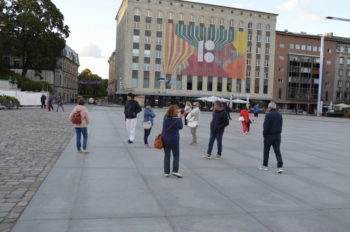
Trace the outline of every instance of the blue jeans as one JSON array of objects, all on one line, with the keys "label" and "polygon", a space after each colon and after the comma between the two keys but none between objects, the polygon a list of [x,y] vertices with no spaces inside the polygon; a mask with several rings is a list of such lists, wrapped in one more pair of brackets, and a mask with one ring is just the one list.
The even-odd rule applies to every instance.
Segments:
[{"label": "blue jeans", "polygon": [[58,112],[59,108],[61,107],[61,108],[64,113],[64,109],[63,104],[59,104],[58,103],[56,112]]},{"label": "blue jeans", "polygon": [[171,153],[172,150],[173,156],[173,167],[172,171],[173,173],[177,173],[179,169],[179,160],[180,156],[179,151],[179,141],[175,142],[169,142],[163,141],[164,145],[164,154],[165,152],[164,161],[164,173],[166,174],[170,174]]},{"label": "blue jeans", "polygon": [[76,132],[76,140],[77,138],[76,142],[77,150],[80,151],[81,149],[81,133],[83,136],[83,149],[85,150],[87,147],[88,133],[87,128],[75,128]]},{"label": "blue jeans", "polygon": [[151,129],[153,128],[146,130],[145,128],[144,131],[144,144],[147,145],[148,145],[148,138],[151,132]]},{"label": "blue jeans", "polygon": [[211,133],[210,136],[208,148],[207,153],[209,155],[211,155],[213,147],[213,143],[214,145],[215,140],[217,140],[218,153],[216,154],[221,155],[222,153],[222,138],[224,133],[223,132],[221,133]]}]

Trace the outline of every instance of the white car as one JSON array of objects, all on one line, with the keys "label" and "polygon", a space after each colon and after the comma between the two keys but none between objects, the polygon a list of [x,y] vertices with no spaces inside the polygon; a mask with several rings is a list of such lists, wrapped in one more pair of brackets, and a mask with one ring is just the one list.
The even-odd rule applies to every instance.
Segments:
[{"label": "white car", "polygon": [[89,98],[88,103],[91,104],[95,104],[95,102],[94,98]]}]

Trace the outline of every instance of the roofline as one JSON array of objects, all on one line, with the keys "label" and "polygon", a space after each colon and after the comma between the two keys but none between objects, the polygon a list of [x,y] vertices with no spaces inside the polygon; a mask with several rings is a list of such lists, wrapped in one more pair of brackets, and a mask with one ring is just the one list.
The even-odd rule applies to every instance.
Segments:
[{"label": "roofline", "polygon": [[[216,7],[232,9],[236,10],[240,10],[252,12],[257,13],[265,14],[274,16],[278,16],[280,14],[266,12],[253,10],[241,8],[230,7],[228,6],[219,5],[204,3],[195,2],[187,0],[171,0],[174,1],[188,3],[199,5],[209,6]],[[118,16],[123,5],[128,3],[128,0],[123,0],[120,6],[116,16],[115,18],[117,21]]]},{"label": "roofline", "polygon": [[[289,32],[281,31],[276,30],[276,35],[278,34],[283,35],[292,36],[308,38],[317,39],[321,39],[322,35],[305,34],[293,32]],[[326,40],[335,41],[337,40],[333,38],[335,37],[331,37],[326,35],[324,37]]]}]

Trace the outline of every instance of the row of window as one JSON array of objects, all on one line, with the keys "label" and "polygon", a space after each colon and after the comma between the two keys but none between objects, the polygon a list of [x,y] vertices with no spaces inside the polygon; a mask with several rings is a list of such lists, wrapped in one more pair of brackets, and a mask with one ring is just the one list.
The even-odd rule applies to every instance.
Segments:
[{"label": "row of window", "polygon": [[347,101],[350,100],[350,93],[346,92],[336,92],[336,99],[340,101],[345,101],[343,100]]},{"label": "row of window", "polygon": [[[189,75],[186,82],[185,89],[183,89],[182,81],[182,75],[177,75],[176,79],[172,79],[172,75],[166,75],[165,80],[160,80],[160,72],[155,72],[154,89],[160,89],[161,85],[161,81],[165,81],[165,87],[166,89],[187,90],[195,90],[200,91],[204,90],[204,79],[201,75],[197,77],[197,86],[194,85],[194,81],[193,77]],[[214,78],[209,76],[206,82],[206,91],[223,92],[232,92],[233,80],[232,78],[216,78],[216,89],[213,89],[213,84]],[[252,85],[250,78],[247,78],[246,81],[245,93],[253,93],[260,94],[260,78],[255,78]],[[143,84],[143,88],[150,88],[150,72],[146,71],[144,74]],[[132,88],[138,88],[138,71],[133,71],[132,76]],[[242,80],[238,79],[236,82],[236,92],[242,92]],[[264,79],[263,82],[263,94],[268,94],[268,80]],[[226,81],[226,86],[224,86],[223,81],[225,79]]]},{"label": "row of window", "polygon": [[[340,65],[344,64],[344,57],[340,57],[339,60],[339,64],[342,64]],[[347,65],[350,65],[350,58],[347,58]]]},{"label": "row of window", "polygon": [[[344,74],[344,70],[343,69],[339,69],[338,71],[338,75],[341,76],[345,75]],[[350,70],[346,70],[346,77],[350,77]]]},{"label": "row of window", "polygon": [[337,52],[346,53],[350,53],[350,47],[344,46],[337,46]]},{"label": "row of window", "polygon": [[[289,46],[290,49],[300,50],[316,52],[320,52],[321,48],[318,46],[314,46],[302,44],[298,44],[290,43]],[[280,43],[280,48],[285,48],[285,44],[284,43]],[[331,53],[331,49],[329,49],[328,52]]]},{"label": "row of window", "polygon": [[350,88],[350,81],[346,81],[344,82],[341,80],[340,81],[339,79],[337,87],[338,86],[339,88],[343,87],[343,83],[344,83],[345,83],[345,87],[348,88]]}]

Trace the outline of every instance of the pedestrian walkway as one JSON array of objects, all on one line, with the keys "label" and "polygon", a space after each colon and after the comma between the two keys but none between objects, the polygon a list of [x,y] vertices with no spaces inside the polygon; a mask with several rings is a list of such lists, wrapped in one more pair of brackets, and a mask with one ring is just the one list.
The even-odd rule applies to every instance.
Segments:
[{"label": "pedestrian walkway", "polygon": [[[76,154],[74,138],[69,144],[15,226],[13,232],[170,232],[210,232],[214,231],[227,232],[263,232],[267,231],[286,232],[323,232],[349,231],[350,225],[350,160],[348,135],[350,130],[349,121],[341,119],[323,120],[306,117],[286,116],[282,144],[286,172],[282,175],[275,174],[275,158],[272,153],[269,172],[256,170],[262,159],[262,142],[261,131],[263,116],[251,128],[252,132],[248,135],[242,135],[238,115],[232,115],[233,119],[224,136],[223,160],[204,160],[200,157],[205,153],[208,140],[210,113],[202,113],[197,146],[189,146],[191,135],[187,127],[181,133],[181,143],[180,172],[184,175],[183,179],[163,178],[163,151],[144,148],[142,143],[143,129],[139,121],[135,144],[128,145],[122,108],[95,107],[92,113],[92,124],[90,130],[89,146],[90,154]],[[157,116],[151,139],[160,131],[163,111],[156,111]]]}]

